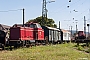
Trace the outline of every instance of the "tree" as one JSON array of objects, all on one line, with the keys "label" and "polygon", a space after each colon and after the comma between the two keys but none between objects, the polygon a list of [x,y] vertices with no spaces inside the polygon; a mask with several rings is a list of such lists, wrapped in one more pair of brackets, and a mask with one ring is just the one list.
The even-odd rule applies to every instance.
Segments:
[{"label": "tree", "polygon": [[[53,19],[49,19],[48,17],[47,20],[45,16],[44,21],[42,21],[42,16],[38,17],[34,19],[28,20],[29,21],[25,23],[36,22],[43,26],[44,24],[44,26],[55,27],[56,29],[57,26],[54,21]],[[42,22],[43,22],[43,23],[42,24]]]}]

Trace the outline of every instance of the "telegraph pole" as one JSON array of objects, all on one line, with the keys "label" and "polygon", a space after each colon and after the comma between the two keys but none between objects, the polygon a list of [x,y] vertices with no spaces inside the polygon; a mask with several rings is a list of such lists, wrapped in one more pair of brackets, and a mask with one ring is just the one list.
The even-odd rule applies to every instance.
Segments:
[{"label": "telegraph pole", "polygon": [[71,38],[72,36],[72,25],[71,27]]},{"label": "telegraph pole", "polygon": [[84,32],[86,36],[86,20],[84,15]]},{"label": "telegraph pole", "polygon": [[76,24],[76,34],[77,32],[77,22]]},{"label": "telegraph pole", "polygon": [[46,4],[46,0],[43,0],[42,9],[42,24],[40,25],[43,25],[45,20],[44,18],[48,19],[47,18],[47,13]]},{"label": "telegraph pole", "polygon": [[88,38],[89,36],[89,28],[90,24],[87,24],[88,28]]},{"label": "telegraph pole", "polygon": [[75,20],[76,22],[76,34],[78,29],[77,28],[77,21],[79,20]]},{"label": "telegraph pole", "polygon": [[61,28],[60,25],[60,20],[59,23],[59,30]]},{"label": "telegraph pole", "polygon": [[23,27],[24,25],[24,11],[25,9],[23,7]]}]

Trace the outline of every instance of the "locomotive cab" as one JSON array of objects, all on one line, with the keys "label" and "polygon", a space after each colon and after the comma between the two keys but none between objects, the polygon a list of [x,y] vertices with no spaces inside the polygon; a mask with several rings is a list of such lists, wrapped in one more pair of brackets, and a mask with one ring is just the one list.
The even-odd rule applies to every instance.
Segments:
[{"label": "locomotive cab", "polygon": [[33,26],[34,30],[34,34],[35,40],[44,40],[44,31],[41,26],[40,24],[36,23],[31,23],[30,25],[31,29]]},{"label": "locomotive cab", "polygon": [[33,32],[34,36],[33,35],[34,39],[35,40],[44,40],[44,31],[41,26],[40,24],[36,23],[28,23],[30,24],[25,24],[25,27],[28,27],[33,28]]},{"label": "locomotive cab", "polygon": [[[33,23],[29,24],[29,27],[32,28],[43,28],[39,25],[41,24],[36,23]],[[27,26],[28,26],[28,25],[27,24]]]}]

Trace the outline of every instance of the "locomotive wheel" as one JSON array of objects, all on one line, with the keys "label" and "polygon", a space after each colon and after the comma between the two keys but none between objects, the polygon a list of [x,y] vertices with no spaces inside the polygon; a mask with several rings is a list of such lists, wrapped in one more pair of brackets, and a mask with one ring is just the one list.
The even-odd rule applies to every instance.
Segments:
[{"label": "locomotive wheel", "polygon": [[15,49],[19,47],[18,46],[14,46]]},{"label": "locomotive wheel", "polygon": [[35,46],[38,46],[38,41],[35,40]]},{"label": "locomotive wheel", "polygon": [[43,45],[46,45],[46,40],[44,40],[43,43]]},{"label": "locomotive wheel", "polygon": [[25,45],[24,41],[22,41],[22,47],[26,46]]},{"label": "locomotive wheel", "polygon": [[26,46],[27,48],[30,47],[30,41],[27,40],[26,42]]},{"label": "locomotive wheel", "polygon": [[27,48],[31,47],[29,46],[31,45],[26,45]]}]

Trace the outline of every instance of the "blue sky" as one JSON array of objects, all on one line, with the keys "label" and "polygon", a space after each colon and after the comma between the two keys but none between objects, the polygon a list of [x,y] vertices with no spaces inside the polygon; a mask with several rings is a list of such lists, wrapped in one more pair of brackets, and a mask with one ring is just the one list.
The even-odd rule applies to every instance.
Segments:
[{"label": "blue sky", "polygon": [[[55,22],[58,26],[58,22],[61,21],[61,28],[64,29],[69,29],[69,26],[73,26],[73,30],[75,30],[75,21],[74,20],[76,20],[78,20],[78,30],[83,30],[83,26],[84,22],[83,23],[84,19],[84,16],[86,16],[87,23],[90,23],[90,10],[89,12],[90,6],[90,0],[71,0],[71,2],[67,2],[70,0],[55,0],[55,2],[49,3],[47,4],[48,14],[48,18],[50,18],[54,19]],[[42,15],[42,0],[0,0],[0,23],[3,24],[13,26],[11,25],[18,23],[16,24],[21,23],[22,23],[22,11],[17,9],[20,9],[25,8],[25,21],[26,23],[29,19],[33,19],[37,17]],[[1,12],[2,11],[7,11],[9,10],[19,10],[17,11]],[[72,10],[75,10],[79,12],[75,12]],[[69,6],[69,8],[66,7]],[[75,19],[73,20],[73,17]],[[49,1],[51,0],[46,0]]]}]

